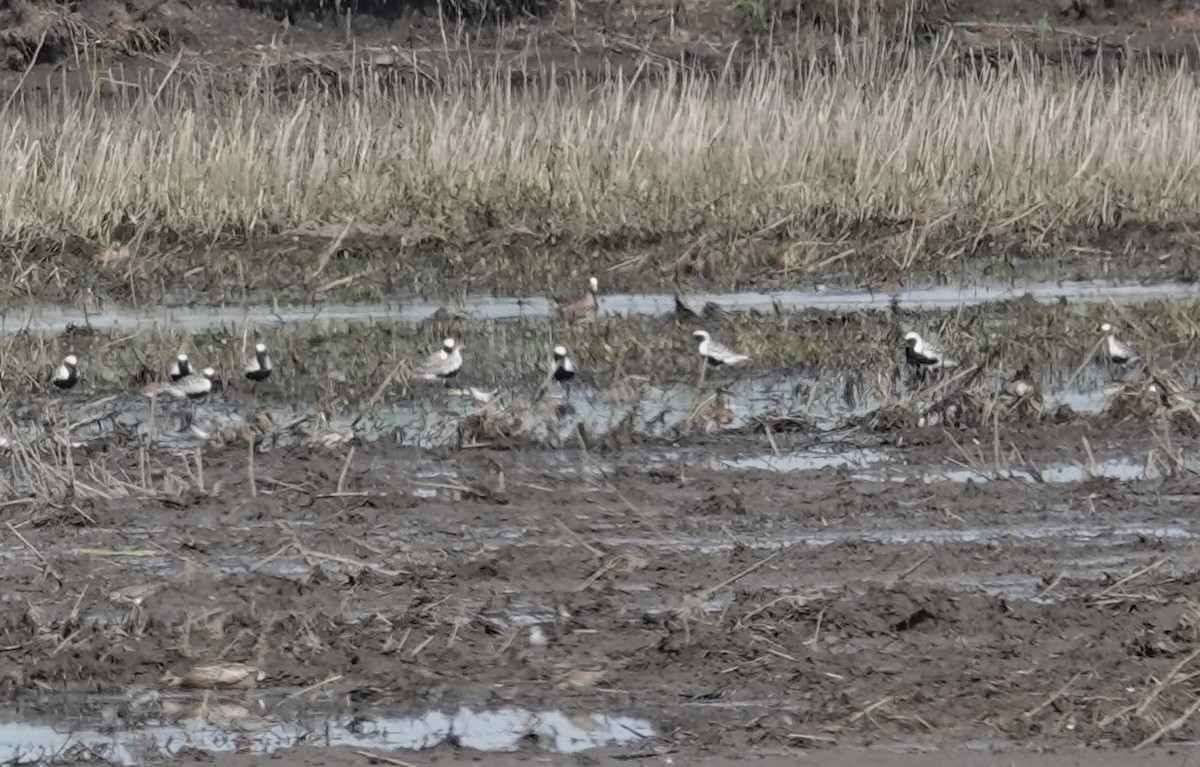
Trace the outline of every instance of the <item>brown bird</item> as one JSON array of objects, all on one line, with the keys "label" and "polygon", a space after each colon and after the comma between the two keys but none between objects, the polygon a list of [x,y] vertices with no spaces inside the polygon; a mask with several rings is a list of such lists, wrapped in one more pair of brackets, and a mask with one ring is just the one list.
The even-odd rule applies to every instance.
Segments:
[{"label": "brown bird", "polygon": [[570,323],[593,321],[596,317],[599,306],[597,295],[598,289],[598,279],[593,276],[588,278],[588,288],[585,293],[558,306],[559,313]]}]

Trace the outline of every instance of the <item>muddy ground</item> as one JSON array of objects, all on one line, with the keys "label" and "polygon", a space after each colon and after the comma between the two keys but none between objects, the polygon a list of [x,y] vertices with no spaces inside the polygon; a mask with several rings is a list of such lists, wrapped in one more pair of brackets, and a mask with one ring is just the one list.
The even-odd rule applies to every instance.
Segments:
[{"label": "muddy ground", "polygon": [[[1124,764],[1144,741],[1145,764],[1192,764],[1198,757],[1180,743],[1196,738],[1200,612],[1195,431],[1141,416],[1126,420],[1092,415],[981,430],[883,426],[874,432],[691,435],[673,442],[502,450],[473,444],[424,452],[379,441],[326,448],[292,444],[250,453],[243,441],[173,456],[121,442],[60,452],[38,487],[9,486],[0,501],[0,693],[12,700],[10,719],[118,733],[198,719],[224,731],[225,764],[257,766],[278,746],[292,764],[458,764],[480,760],[480,752],[455,735],[416,753],[318,744],[433,709],[561,711],[580,731],[601,732],[596,715],[631,716],[647,724],[590,754],[558,757],[544,732],[517,738],[511,764],[726,763],[753,752],[765,765],[807,759],[832,764]],[[468,42],[506,51],[506,63],[529,77],[671,61],[713,69],[767,39],[744,9],[717,3],[578,2],[574,19],[562,8],[499,8],[502,25],[466,5],[448,49],[433,5],[361,4],[349,20],[302,2],[82,2],[68,6],[13,1],[0,10],[1,90],[77,88],[102,64],[132,83],[173,70],[235,77],[265,67],[285,86],[307,76],[337,80],[357,56],[405,77],[436,79],[458,67]],[[0,296],[71,302],[375,300],[406,292],[572,292],[581,282],[575,243],[548,243],[500,229],[471,243],[428,243],[371,231],[347,237],[319,279],[325,285],[356,274],[339,293],[305,282],[305,269],[333,237],[305,230],[263,242],[167,247],[145,254],[146,270],[97,261],[98,243],[55,243],[0,271]],[[687,240],[622,243],[587,262],[614,292],[672,284],[764,288],[816,284],[877,287],[1047,277],[1195,280],[1192,226],[1049,233],[1036,252],[973,231],[948,234],[946,253],[969,241],[977,259],[953,270],[932,251],[911,275],[888,266],[909,221],[847,235],[864,256],[843,272],[805,271],[829,255],[774,241],[707,244],[703,260]],[[1016,40],[1055,65],[1102,58],[1116,66],[1147,54],[1172,60],[1194,45],[1195,14],[1170,3],[1040,3],[1016,1],[931,3],[918,11],[917,33],[950,29],[963,55],[986,55]],[[723,466],[723,461],[846,447],[883,456],[876,465],[783,472]],[[172,678],[215,660],[250,663],[264,672],[256,691],[181,691]],[[849,25],[824,2],[779,9],[778,46],[798,31],[831,40]],[[493,254],[521,250],[543,254],[544,271],[498,273]],[[758,253],[745,274],[721,275],[721,249]],[[271,723],[329,721],[304,737],[268,738]],[[25,453],[0,454],[0,474],[37,475]],[[122,588],[161,585],[135,606]],[[185,750],[173,763],[208,761],[208,752]],[[64,750],[59,762],[86,761],[96,753]],[[379,259],[403,239],[409,258]],[[243,281],[247,253],[261,266]]]},{"label": "muddy ground", "polygon": [[[996,479],[991,432],[920,430],[873,438],[870,447],[888,453],[880,473],[829,469],[791,473],[723,468],[721,459],[772,453],[764,436],[608,452],[456,450],[426,452],[381,446],[276,449],[255,456],[252,472],[245,448],[206,449],[201,465],[113,449],[78,456],[80,482],[123,476],[107,500],[68,495],[48,504],[17,496],[6,501],[6,566],[0,576],[0,685],[28,717],[63,717],[63,693],[106,694],[73,714],[118,729],[180,717],[170,677],[211,661],[242,661],[263,669],[263,704],[245,691],[202,700],[246,706],[246,718],[286,719],[300,711],[332,709],[346,722],[469,705],[483,710],[511,705],[564,712],[586,723],[589,711],[638,717],[655,733],[609,753],[691,761],[701,755],[839,748],[970,750],[1126,748],[1156,737],[1184,741],[1200,734],[1188,716],[1196,699],[1195,663],[1200,651],[1195,509],[1200,488],[1189,472],[1154,471],[1143,481]],[[1156,425],[1094,419],[1004,433],[1004,468],[1139,463],[1166,447],[1188,456],[1193,443]],[[451,763],[477,752],[450,739],[436,744],[433,763]],[[120,588],[161,583],[139,608],[111,599]],[[776,435],[777,450],[814,449],[812,436]],[[233,718],[239,749],[251,753],[266,746]],[[548,741],[533,734],[515,744],[529,754],[547,756]],[[948,472],[921,479],[931,466]]]}]

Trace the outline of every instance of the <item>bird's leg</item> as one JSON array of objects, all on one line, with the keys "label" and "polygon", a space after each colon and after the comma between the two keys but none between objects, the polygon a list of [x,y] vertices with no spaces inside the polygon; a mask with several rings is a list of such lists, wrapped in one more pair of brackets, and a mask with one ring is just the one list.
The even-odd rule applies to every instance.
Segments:
[{"label": "bird's leg", "polygon": [[702,387],[705,381],[706,373],[708,365],[708,361],[705,357],[701,356],[699,376],[698,383],[698,387]]}]

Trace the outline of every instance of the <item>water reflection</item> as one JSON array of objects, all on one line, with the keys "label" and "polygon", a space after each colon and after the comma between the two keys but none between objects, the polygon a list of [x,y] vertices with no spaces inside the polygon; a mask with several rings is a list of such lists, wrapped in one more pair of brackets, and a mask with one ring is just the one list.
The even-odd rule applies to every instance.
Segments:
[{"label": "water reflection", "polygon": [[0,754],[12,754],[10,764],[34,764],[79,746],[115,764],[132,765],[193,749],[214,753],[238,750],[267,754],[296,745],[348,746],[378,750],[424,750],[452,740],[464,748],[487,752],[513,751],[526,745],[558,753],[575,753],[598,747],[629,745],[657,735],[652,725],[642,718],[598,712],[567,713],[559,710],[534,710],[513,706],[494,709],[463,707],[447,711],[433,710],[414,716],[311,716],[284,719],[256,713],[239,704],[202,703],[185,706],[167,700],[158,714],[148,716],[135,726],[119,727],[112,722],[112,708],[99,717],[34,721],[9,713],[6,721],[0,721]]},{"label": "water reflection", "polygon": [[[109,309],[86,313],[76,308],[44,306],[10,310],[0,316],[0,334],[24,331],[55,332],[87,324],[99,330],[143,329],[165,324],[194,331],[226,323],[252,323],[258,326],[306,322],[381,322],[418,323],[446,310],[477,320],[495,320],[549,317],[555,309],[545,297],[497,297],[476,294],[460,301],[432,302],[414,296],[394,304],[326,304],[306,306],[174,307],[122,311]],[[907,288],[895,293],[837,290],[720,293],[697,293],[684,296],[689,305],[712,303],[728,311],[757,312],[818,310],[839,311],[887,310],[895,300],[907,309],[932,311],[957,309],[961,306],[1028,298],[1043,304],[1060,302],[1133,304],[1168,298],[1200,297],[1200,284],[1164,283],[1147,285],[1096,281],[1031,282]],[[676,311],[674,294],[605,294],[600,297],[601,312],[617,315],[662,316]]]}]

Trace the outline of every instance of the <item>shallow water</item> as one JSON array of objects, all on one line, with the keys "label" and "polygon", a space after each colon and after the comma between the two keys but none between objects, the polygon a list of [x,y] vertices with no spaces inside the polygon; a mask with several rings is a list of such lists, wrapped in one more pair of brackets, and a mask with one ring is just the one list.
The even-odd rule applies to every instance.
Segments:
[{"label": "shallow water", "polygon": [[850,448],[842,449],[831,448],[796,451],[778,455],[766,454],[715,460],[712,464],[714,468],[737,469],[754,469],[785,472],[813,471],[828,468],[873,469],[869,471],[856,471],[851,475],[857,480],[903,482],[915,480],[927,483],[944,482],[956,483],[1019,480],[1052,484],[1077,483],[1092,479],[1109,479],[1121,481],[1140,481],[1160,478],[1160,474],[1152,468],[1148,470],[1144,459],[1116,458],[1098,461],[1092,466],[1069,463],[1052,464],[1034,469],[1016,467],[994,468],[983,466],[976,468],[963,466],[943,467],[900,466],[889,462],[889,455],[882,450]]},{"label": "shallow water", "polygon": [[[502,389],[485,405],[467,392],[439,388],[418,398],[400,399],[369,408],[352,408],[331,418],[319,432],[350,431],[365,442],[383,440],[401,445],[429,448],[457,444],[465,418],[485,414],[508,435],[518,431],[534,443],[553,446],[575,444],[580,432],[595,440],[622,428],[639,437],[672,440],[694,433],[736,432],[754,429],[762,420],[799,415],[817,432],[843,428],[899,400],[876,391],[861,391],[849,402],[844,394],[847,378],[836,373],[820,379],[802,375],[734,377],[716,389],[698,387],[695,382],[648,384],[618,391],[575,385],[564,390],[560,408],[552,404],[531,405],[530,391]],[[188,452],[224,430],[228,434],[246,425],[248,417],[257,410],[267,412],[276,426],[304,422],[292,432],[276,434],[271,444],[286,445],[311,437],[314,425],[304,404],[247,403],[216,396],[198,406],[160,399],[151,422],[151,406],[146,398],[127,394],[103,397],[94,405],[83,401],[59,405],[76,425],[70,436],[77,445],[119,434],[142,439],[151,437],[160,448]],[[1072,382],[1072,388],[1047,391],[1044,400],[1050,411],[1064,403],[1081,413],[1099,413],[1106,407],[1104,372],[1089,370]],[[823,453],[730,464],[731,468],[755,466],[793,470],[875,463],[871,456],[831,456]],[[0,434],[6,440],[30,443],[43,434],[40,409],[30,407],[27,420],[11,411],[16,426]],[[1002,381],[989,384],[999,390]]]},{"label": "shallow water", "polygon": [[[548,317],[555,311],[552,303],[544,297],[501,297],[474,295],[459,301],[431,302],[415,296],[386,304],[326,304],[307,306],[173,307],[87,312],[75,308],[46,306],[9,310],[0,316],[0,334],[25,331],[60,332],[72,326],[89,326],[101,330],[130,330],[165,325],[194,330],[225,324],[247,323],[259,326],[287,323],[329,322],[374,322],[419,323],[443,310],[478,320],[495,320]],[[941,311],[967,306],[1029,297],[1042,304],[1059,302],[1136,304],[1166,298],[1200,298],[1200,285],[1178,283],[1136,284],[1095,281],[1064,281],[900,289],[897,293],[831,290],[687,294],[684,300],[698,308],[709,302],[729,312],[760,312],[813,310],[850,311],[889,309],[894,300],[909,310]],[[674,294],[605,294],[600,296],[601,312],[616,315],[662,316],[675,311]]]},{"label": "shallow water", "polygon": [[121,704],[114,700],[96,710],[55,715],[29,715],[17,708],[0,713],[0,758],[11,758],[11,763],[32,764],[81,745],[113,764],[133,765],[190,748],[212,753],[227,753],[239,748],[255,753],[270,753],[297,745],[347,746],[378,751],[417,751],[432,748],[452,738],[464,748],[482,752],[510,752],[529,742],[550,753],[577,753],[593,748],[631,745],[657,736],[653,725],[643,718],[590,711],[571,713],[560,710],[510,706],[491,708],[465,706],[429,710],[415,715],[370,713],[362,714],[324,712],[278,717],[238,704],[212,704],[168,698],[158,710],[145,714],[135,723],[121,722],[115,715]]}]

